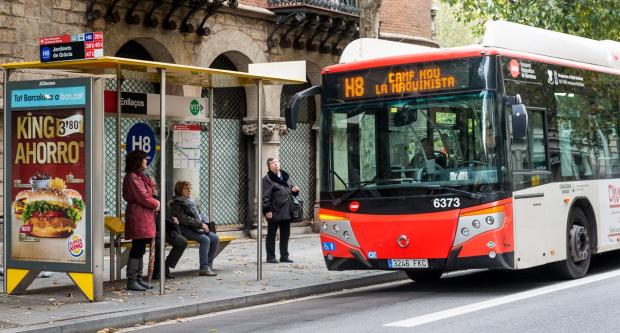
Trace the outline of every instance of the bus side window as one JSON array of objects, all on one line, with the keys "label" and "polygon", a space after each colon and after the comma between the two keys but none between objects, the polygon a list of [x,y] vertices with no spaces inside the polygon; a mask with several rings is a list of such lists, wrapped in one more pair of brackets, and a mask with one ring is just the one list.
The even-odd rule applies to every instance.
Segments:
[{"label": "bus side window", "polygon": [[560,164],[560,180],[576,179],[575,180],[589,179],[596,176],[599,171],[597,160],[601,150],[598,146],[599,139],[596,136],[595,129],[597,120],[589,116],[591,113],[587,100],[583,94],[575,92],[555,92],[555,99],[557,109],[559,158]]},{"label": "bus side window", "polygon": [[617,177],[620,173],[620,164],[618,148],[618,116],[612,112],[613,108],[612,100],[597,98],[590,107],[590,114],[593,130],[593,141],[595,142],[594,153],[594,164],[599,178],[604,178]]},{"label": "bus side window", "polygon": [[528,108],[528,131],[526,137],[522,139],[512,139],[511,148],[511,155],[513,170],[517,172],[513,176],[513,183],[516,190],[541,185],[550,181],[551,175],[547,174],[532,173],[536,171],[544,171],[548,170],[547,155],[545,133],[545,113],[544,109],[538,109]]},{"label": "bus side window", "polygon": [[529,110],[528,112],[529,116],[528,131],[527,136],[522,139],[513,139],[511,153],[512,161],[514,170],[547,170],[547,157],[545,143],[544,110]]}]

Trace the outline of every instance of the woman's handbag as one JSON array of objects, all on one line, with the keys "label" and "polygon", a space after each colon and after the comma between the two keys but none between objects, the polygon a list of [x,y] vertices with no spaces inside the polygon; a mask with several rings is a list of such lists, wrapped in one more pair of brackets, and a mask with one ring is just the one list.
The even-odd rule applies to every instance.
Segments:
[{"label": "woman's handbag", "polygon": [[298,196],[295,196],[291,195],[291,210],[292,222],[300,222],[304,220],[303,213],[303,201],[298,198]]}]

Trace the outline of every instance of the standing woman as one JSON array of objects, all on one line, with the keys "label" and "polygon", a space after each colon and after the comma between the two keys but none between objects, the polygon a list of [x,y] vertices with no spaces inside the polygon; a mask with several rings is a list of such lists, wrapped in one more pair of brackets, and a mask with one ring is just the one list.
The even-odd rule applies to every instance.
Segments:
[{"label": "standing woman", "polygon": [[267,263],[278,263],[275,254],[275,242],[277,229],[280,228],[280,241],[279,245],[280,255],[280,262],[292,263],[294,261],[289,258],[288,248],[288,244],[290,233],[290,224],[292,220],[293,209],[291,199],[291,195],[297,196],[299,193],[299,187],[292,185],[288,173],[280,169],[280,161],[271,157],[267,159],[267,165],[269,169],[267,175],[263,177],[262,182],[263,193],[262,202],[262,211],[268,222],[268,231],[266,239]]},{"label": "standing woman", "polygon": [[125,239],[132,239],[132,246],[130,252],[126,271],[127,281],[127,289],[134,291],[144,291],[148,288],[148,284],[142,280],[143,261],[146,245],[149,244],[156,234],[155,225],[155,215],[160,207],[160,202],[153,197],[156,192],[156,183],[146,174],[147,162],[145,151],[135,150],[127,154],[126,158],[125,169],[126,174],[123,181],[123,197],[127,202],[125,218]]}]

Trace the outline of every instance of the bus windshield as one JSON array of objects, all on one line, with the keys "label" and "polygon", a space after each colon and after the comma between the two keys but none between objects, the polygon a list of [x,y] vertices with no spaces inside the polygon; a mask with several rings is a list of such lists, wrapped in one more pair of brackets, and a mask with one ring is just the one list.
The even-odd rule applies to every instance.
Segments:
[{"label": "bus windshield", "polygon": [[498,172],[504,169],[497,148],[497,125],[494,92],[485,90],[480,92],[427,97],[413,97],[394,100],[368,101],[326,106],[322,115],[322,166],[324,170],[321,186],[322,192],[332,193],[332,199],[344,193],[349,197],[363,197],[367,191],[359,191],[355,189],[377,189],[382,198],[396,192],[403,196],[402,191],[380,191],[381,189],[408,188],[412,190],[411,194],[427,192],[419,190],[442,188],[458,193],[483,194],[498,190]]}]

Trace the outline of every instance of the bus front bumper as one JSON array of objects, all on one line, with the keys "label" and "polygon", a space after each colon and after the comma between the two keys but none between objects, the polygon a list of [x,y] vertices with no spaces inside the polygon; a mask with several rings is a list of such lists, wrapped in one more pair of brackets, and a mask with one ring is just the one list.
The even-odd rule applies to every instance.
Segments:
[{"label": "bus front bumper", "polygon": [[[421,270],[434,270],[453,271],[469,269],[505,269],[509,270],[514,269],[514,252],[498,254],[494,259],[487,256],[479,256],[448,259],[428,259],[428,267]],[[342,271],[347,270],[366,270],[370,269],[383,270],[402,270],[400,269],[390,269],[388,266],[388,259],[367,259],[361,260],[357,258],[336,257],[327,255],[324,259],[328,270]]]}]

